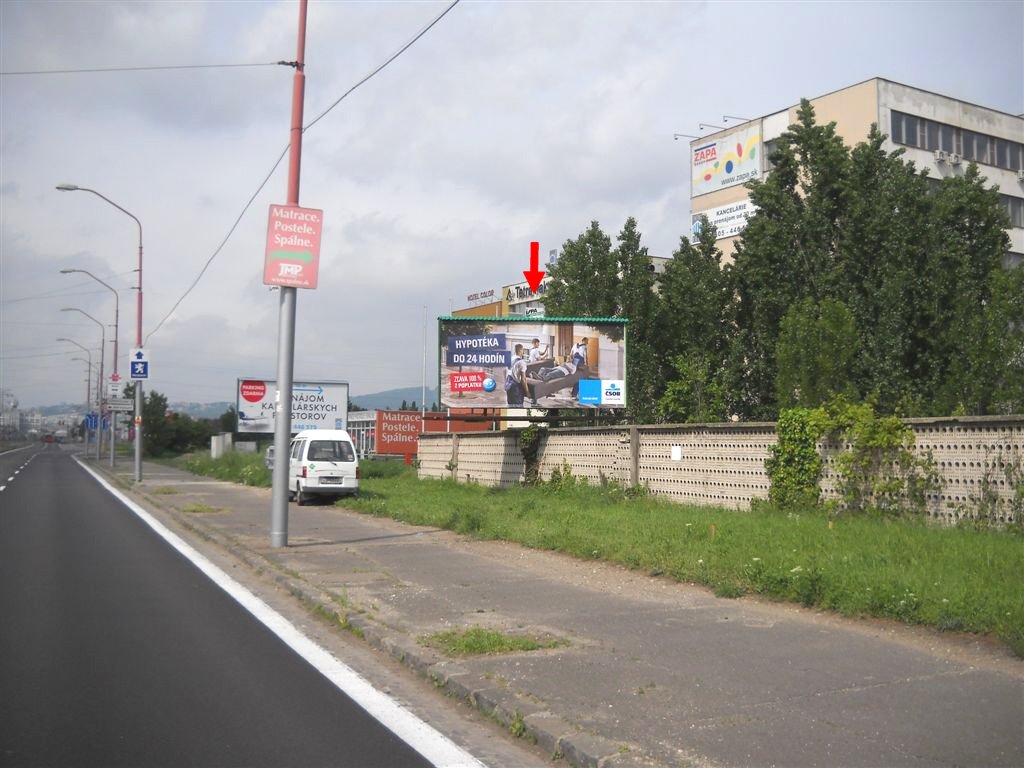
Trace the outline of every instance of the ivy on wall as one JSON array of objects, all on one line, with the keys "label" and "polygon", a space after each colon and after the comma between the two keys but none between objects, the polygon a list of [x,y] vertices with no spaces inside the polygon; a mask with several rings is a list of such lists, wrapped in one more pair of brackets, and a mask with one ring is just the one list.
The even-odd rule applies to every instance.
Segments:
[{"label": "ivy on wall", "polygon": [[913,452],[915,441],[913,429],[894,416],[878,416],[870,403],[852,404],[838,396],[818,409],[797,408],[782,410],[777,425],[778,444],[771,448],[766,466],[771,482],[768,500],[782,507],[818,504],[820,497],[819,484],[823,463],[816,444],[824,437],[843,447],[836,459],[838,474],[837,490],[842,498],[837,511],[851,513],[872,511],[884,514],[921,513],[926,512],[928,496],[939,489],[939,477],[931,457],[919,458]]}]

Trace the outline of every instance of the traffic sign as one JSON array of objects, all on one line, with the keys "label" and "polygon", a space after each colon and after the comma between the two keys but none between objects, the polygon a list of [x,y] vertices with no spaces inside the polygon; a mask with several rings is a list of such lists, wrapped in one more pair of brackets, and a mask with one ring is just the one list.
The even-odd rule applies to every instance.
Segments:
[{"label": "traffic sign", "polygon": [[96,412],[91,412],[86,415],[87,428],[91,430],[95,430],[99,423],[99,416]]},{"label": "traffic sign", "polygon": [[115,411],[132,412],[134,404],[132,398],[123,398],[113,397],[108,400],[108,404],[111,410]]},{"label": "traffic sign", "polygon": [[130,372],[130,376],[133,380],[149,378],[149,362],[147,349],[139,348],[135,348],[131,350],[129,358]]}]

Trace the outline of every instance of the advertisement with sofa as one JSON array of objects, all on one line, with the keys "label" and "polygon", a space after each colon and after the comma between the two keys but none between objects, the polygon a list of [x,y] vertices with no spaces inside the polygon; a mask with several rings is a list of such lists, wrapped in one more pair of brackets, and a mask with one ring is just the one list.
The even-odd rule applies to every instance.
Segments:
[{"label": "advertisement with sofa", "polygon": [[483,318],[439,317],[440,402],[444,407],[543,408],[620,408],[626,406],[626,320],[607,319],[591,320],[556,318]]}]

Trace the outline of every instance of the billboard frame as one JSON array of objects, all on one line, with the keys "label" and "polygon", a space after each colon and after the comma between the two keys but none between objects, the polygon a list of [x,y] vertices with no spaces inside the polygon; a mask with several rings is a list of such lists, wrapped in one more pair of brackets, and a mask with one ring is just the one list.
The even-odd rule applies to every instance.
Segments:
[{"label": "billboard frame", "polygon": [[[347,429],[348,421],[348,403],[350,399],[350,389],[349,382],[336,380],[321,380],[293,379],[291,396],[292,404],[291,435],[310,429]],[[268,404],[267,395],[274,396],[278,390],[276,379],[259,377],[239,377],[236,381],[235,403],[236,413],[236,433],[256,435],[274,434],[277,406],[275,396]],[[323,419],[323,424],[312,423],[308,426],[295,426],[304,424],[306,420],[300,417],[306,409],[311,413],[317,413],[316,407],[318,403],[312,398],[308,408],[297,407],[295,402],[296,392],[299,388],[313,388],[311,387],[344,389],[344,402],[339,407],[341,418],[336,415]],[[242,388],[244,383],[259,383],[265,386],[259,400],[249,400],[250,403],[260,403],[260,415],[256,417],[243,417]],[[249,428],[242,429],[243,421],[251,421]],[[338,405],[333,399],[324,405]],[[343,426],[335,426],[340,419]]]},{"label": "billboard frame", "polygon": [[[445,315],[438,317],[438,403],[443,408],[490,408],[499,410],[554,409],[593,412],[603,409],[626,412],[628,393],[626,386],[628,363],[628,318],[506,316],[502,317]],[[532,403],[520,405],[507,403],[503,384],[504,374],[484,376],[482,380],[471,378],[481,374],[477,371],[460,371],[465,386],[487,392],[473,402],[455,402],[450,398],[453,381],[449,379],[448,398],[446,392],[445,369],[457,365],[461,363],[446,362],[454,359],[447,345],[445,323],[470,324],[476,323],[492,327],[505,326],[508,331],[519,325],[538,326],[584,326],[587,333],[607,351],[611,345],[622,362],[611,365],[613,376],[606,376],[597,363],[600,378],[577,379],[572,389],[573,402],[541,402],[553,394],[551,387],[537,386],[531,377]],[[498,354],[511,356],[511,351],[503,349],[487,353],[484,358],[493,364],[466,362],[467,366],[507,370],[507,363],[494,362]],[[479,337],[490,348],[505,344],[506,333],[489,333]],[[552,365],[551,355],[546,354],[547,361]],[[584,381],[588,382],[585,387],[578,386]],[[466,336],[469,340],[478,337]]]}]

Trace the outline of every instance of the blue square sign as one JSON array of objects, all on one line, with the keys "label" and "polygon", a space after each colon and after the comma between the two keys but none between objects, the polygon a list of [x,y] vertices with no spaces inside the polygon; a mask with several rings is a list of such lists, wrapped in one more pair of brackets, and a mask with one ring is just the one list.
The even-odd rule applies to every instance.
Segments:
[{"label": "blue square sign", "polygon": [[130,377],[133,379],[148,379],[148,361],[131,361],[131,368]]},{"label": "blue square sign", "polygon": [[602,384],[601,380],[591,379],[589,380],[580,380],[579,384],[578,403],[582,405],[600,405],[602,400]]}]

